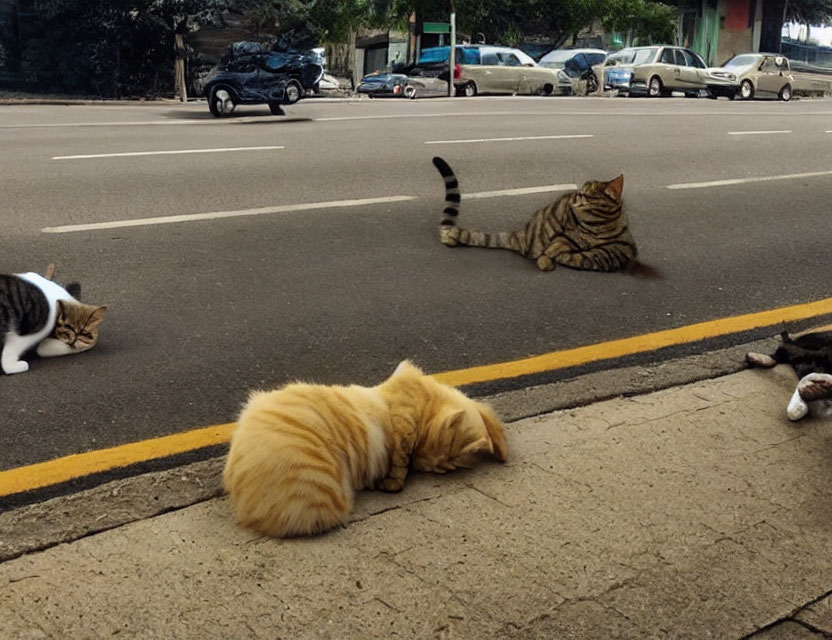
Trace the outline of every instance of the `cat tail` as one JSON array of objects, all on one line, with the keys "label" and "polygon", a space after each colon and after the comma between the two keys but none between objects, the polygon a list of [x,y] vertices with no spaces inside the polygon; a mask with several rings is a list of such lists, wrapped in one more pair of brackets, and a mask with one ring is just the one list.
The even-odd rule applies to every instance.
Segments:
[{"label": "cat tail", "polygon": [[[223,473],[223,484],[230,497],[238,523],[267,535],[281,537],[317,534],[346,523],[354,502],[354,492],[348,476],[339,472],[339,464],[326,447],[315,446],[321,436],[311,436],[297,428],[298,420],[276,409],[269,393],[254,392],[238,420]],[[282,423],[282,428],[275,428],[275,423]]]},{"label": "cat tail", "polygon": [[461,245],[476,247],[498,248],[521,251],[525,251],[524,230],[509,232],[490,233],[465,229],[456,226],[456,221],[459,211],[461,197],[458,181],[453,171],[444,159],[438,156],[433,158],[433,163],[445,181],[445,206],[440,224],[440,237],[443,243],[450,246]]},{"label": "cat tail", "polygon": [[440,223],[441,226],[455,226],[457,217],[459,213],[460,197],[459,183],[452,169],[445,160],[437,156],[432,159],[433,163],[443,178],[445,183],[445,206],[442,219]]},{"label": "cat tail", "polygon": [[661,274],[658,270],[635,259],[631,259],[624,268],[624,273],[638,277],[651,279],[656,278],[662,278]]}]

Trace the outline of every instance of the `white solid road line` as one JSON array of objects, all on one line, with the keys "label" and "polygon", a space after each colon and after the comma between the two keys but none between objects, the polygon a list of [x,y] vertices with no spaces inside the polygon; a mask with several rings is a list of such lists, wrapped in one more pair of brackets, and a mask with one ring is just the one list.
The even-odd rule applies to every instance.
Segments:
[{"label": "white solid road line", "polygon": [[534,136],[514,137],[492,138],[443,140],[424,141],[424,144],[450,144],[473,143],[496,142],[518,141],[539,140],[561,139],[582,138],[593,138],[594,134],[564,134],[560,135],[552,135]]},{"label": "white solid road line", "polygon": [[55,156],[51,160],[67,160],[128,157],[189,154],[251,151],[274,150],[285,149],[284,145],[278,146],[266,146],[244,147],[199,149],[173,150],[130,152],[110,153],[79,155]]},{"label": "white solid road line", "polygon": [[[417,196],[399,195],[383,197],[283,205],[250,209],[223,211],[133,219],[42,228],[42,233],[66,233],[107,229],[202,221],[226,218],[263,215],[373,205],[417,200]],[[578,188],[573,184],[564,184],[471,193],[464,195],[462,199],[471,199],[516,196],[573,189]]]},{"label": "white solid road line", "polygon": [[793,174],[787,174],[749,178],[729,179],[695,183],[682,183],[669,185],[665,188],[672,190],[695,189],[752,183],[796,179],[832,175],[832,171],[822,171]]},{"label": "white solid road line", "polygon": [[462,195],[462,199],[473,199],[499,197],[527,195],[530,194],[551,192],[573,190],[577,189],[577,185],[573,184],[561,184],[559,185],[550,185],[493,191],[479,192]]},{"label": "white solid road line", "polygon": [[736,131],[728,132],[728,135],[756,135],[777,134],[781,134],[792,133],[792,130],[760,130],[758,131]]}]

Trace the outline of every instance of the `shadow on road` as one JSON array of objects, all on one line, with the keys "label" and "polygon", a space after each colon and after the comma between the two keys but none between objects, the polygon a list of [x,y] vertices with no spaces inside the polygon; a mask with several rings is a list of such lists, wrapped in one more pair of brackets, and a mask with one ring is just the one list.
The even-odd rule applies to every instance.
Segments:
[{"label": "shadow on road", "polygon": [[[198,112],[190,110],[174,110],[164,113],[163,116],[171,119],[210,120],[225,123],[248,124],[279,123],[304,122],[312,121],[312,118],[306,117],[274,116],[267,112],[254,112],[248,113],[235,111],[235,114],[229,118],[215,118],[207,109],[203,112]],[[259,118],[257,120],[240,122],[238,118],[248,118],[253,117]]]}]

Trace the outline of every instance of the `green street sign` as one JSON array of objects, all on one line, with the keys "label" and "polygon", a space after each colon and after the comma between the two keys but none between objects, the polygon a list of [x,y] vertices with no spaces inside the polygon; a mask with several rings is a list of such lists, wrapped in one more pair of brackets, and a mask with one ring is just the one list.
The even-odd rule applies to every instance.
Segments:
[{"label": "green street sign", "polygon": [[430,22],[423,22],[423,33],[438,34],[450,33],[450,23]]}]

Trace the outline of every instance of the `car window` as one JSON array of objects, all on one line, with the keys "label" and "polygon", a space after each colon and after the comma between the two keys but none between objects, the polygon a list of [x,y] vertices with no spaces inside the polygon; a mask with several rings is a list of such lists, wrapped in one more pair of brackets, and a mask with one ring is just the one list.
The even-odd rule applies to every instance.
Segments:
[{"label": "car window", "polygon": [[687,63],[691,66],[699,68],[707,68],[707,66],[702,58],[696,53],[692,51],[686,49],[682,51],[684,51],[686,58],[691,58],[692,62]]},{"label": "car window", "polygon": [[523,65],[518,58],[514,54],[510,53],[498,53],[497,55],[498,59],[502,65],[507,66],[518,67]]},{"label": "car window", "polygon": [[774,60],[771,58],[764,58],[764,59],[759,69],[764,72],[773,72],[777,70]]},{"label": "car window", "polygon": [[665,48],[662,52],[660,61],[663,63],[672,65],[676,63],[674,52],[674,50],[672,49]]},{"label": "car window", "polygon": [[684,56],[681,50],[676,49],[678,50],[674,50],[675,64],[678,66],[687,66],[687,61]]},{"label": "car window", "polygon": [[498,65],[497,53],[483,53],[481,56],[481,63],[484,65]]}]

